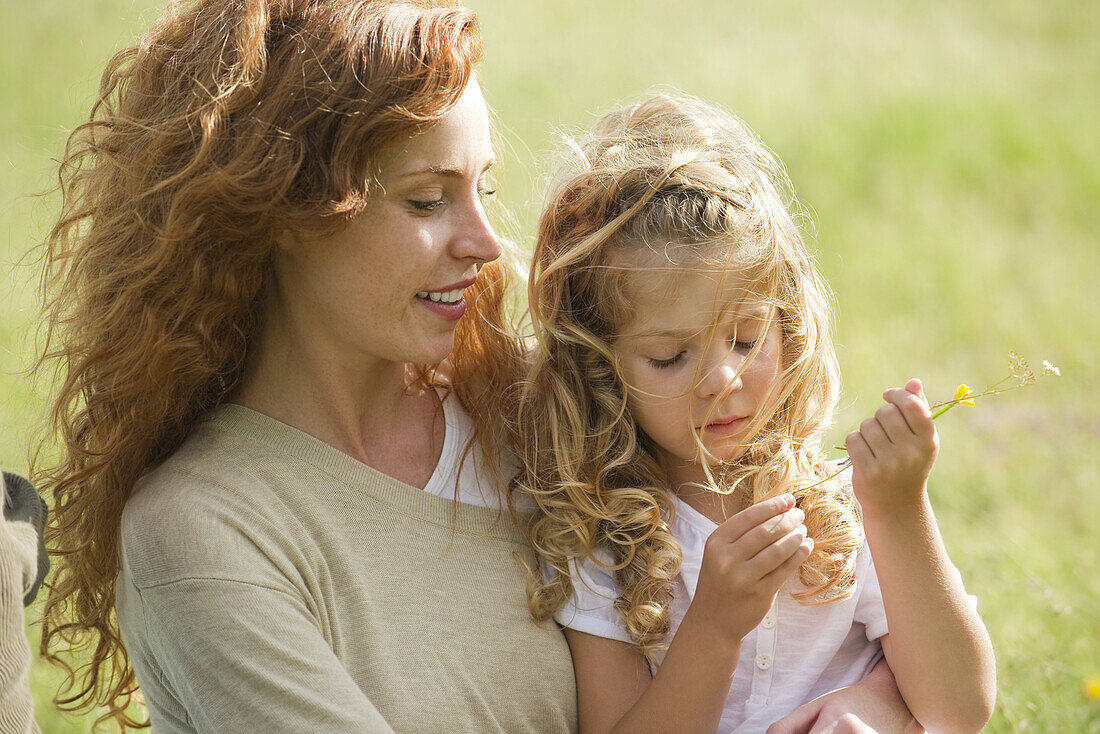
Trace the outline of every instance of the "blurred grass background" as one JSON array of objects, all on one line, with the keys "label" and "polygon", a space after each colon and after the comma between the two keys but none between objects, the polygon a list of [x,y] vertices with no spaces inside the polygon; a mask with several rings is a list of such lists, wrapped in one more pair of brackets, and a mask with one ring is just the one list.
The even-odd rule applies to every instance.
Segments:
[{"label": "blurred grass background", "polygon": [[[940,423],[943,445],[932,491],[947,546],[979,604],[996,646],[1001,698],[988,732],[1100,732],[1100,701],[1084,695],[1084,680],[1100,674],[1100,545],[1096,533],[1100,492],[1100,329],[1096,301],[1100,274],[1100,3],[1065,0],[966,0],[735,3],[710,0],[676,4],[652,0],[540,3],[468,0],[481,17],[488,51],[481,75],[506,140],[495,185],[515,220],[512,234],[522,246],[529,243],[555,141],[553,130],[585,127],[596,114],[662,84],[734,109],[779,153],[810,216],[811,245],[837,294],[840,356],[846,387],[833,443],[876,408],[881,389],[921,375],[933,400],[948,398],[959,381],[981,388],[1007,374],[1006,353],[1013,348],[1035,364],[1046,358],[1062,367],[1063,376],[947,415]],[[0,2],[0,130],[0,218],[6,236],[0,246],[6,280],[0,296],[0,463],[22,471],[42,403],[20,371],[31,356],[37,277],[34,267],[17,265],[49,225],[56,201],[28,196],[50,187],[66,133],[84,118],[106,57],[134,39],[163,6],[149,0],[39,0],[33,3]],[[39,718],[46,734],[90,731],[92,718],[64,718],[49,704],[60,678],[41,663],[33,671]]]}]

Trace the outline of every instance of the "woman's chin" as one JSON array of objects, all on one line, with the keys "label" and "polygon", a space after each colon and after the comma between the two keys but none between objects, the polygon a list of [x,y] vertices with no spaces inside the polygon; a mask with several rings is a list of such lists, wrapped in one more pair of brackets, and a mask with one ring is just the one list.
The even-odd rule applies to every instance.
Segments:
[{"label": "woman's chin", "polygon": [[426,341],[414,350],[415,354],[404,361],[418,364],[433,365],[442,362],[448,358],[454,350],[455,342],[455,334],[452,329],[448,334],[439,336]]}]

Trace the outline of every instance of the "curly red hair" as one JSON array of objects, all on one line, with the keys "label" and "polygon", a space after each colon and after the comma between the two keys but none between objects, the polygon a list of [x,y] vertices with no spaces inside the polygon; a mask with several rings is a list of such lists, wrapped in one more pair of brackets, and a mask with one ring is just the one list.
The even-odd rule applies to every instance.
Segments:
[{"label": "curly red hair", "polygon": [[[37,371],[55,379],[49,434],[34,456],[35,480],[52,495],[54,508],[48,538],[57,563],[44,610],[42,653],[69,671],[56,704],[80,712],[102,705],[122,730],[149,725],[126,714],[137,684],[113,615],[121,512],[138,479],[177,449],[196,423],[236,388],[259,325],[258,298],[267,280],[274,243],[287,231],[332,232],[360,212],[371,193],[379,156],[394,140],[420,131],[442,117],[459,99],[483,53],[477,16],[455,3],[420,0],[194,0],[171,8],[137,44],[116,54],[108,63],[90,117],[70,135],[60,166],[61,213],[43,245],[44,334]],[[453,383],[482,428],[497,407],[485,382],[462,379],[487,363],[507,370],[516,352],[501,328],[509,278],[503,263],[487,265],[468,297],[476,311],[458,327]],[[84,662],[74,669],[64,658],[75,655]],[[493,442],[491,426],[482,435],[485,444]]]}]

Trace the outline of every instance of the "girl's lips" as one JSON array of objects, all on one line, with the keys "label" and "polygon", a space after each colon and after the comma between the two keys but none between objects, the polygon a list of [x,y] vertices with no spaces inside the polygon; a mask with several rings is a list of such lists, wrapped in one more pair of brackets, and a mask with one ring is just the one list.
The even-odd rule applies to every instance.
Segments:
[{"label": "girl's lips", "polygon": [[741,430],[748,422],[750,418],[746,417],[737,417],[708,424],[703,428],[707,433],[719,435],[726,435],[735,433]]}]

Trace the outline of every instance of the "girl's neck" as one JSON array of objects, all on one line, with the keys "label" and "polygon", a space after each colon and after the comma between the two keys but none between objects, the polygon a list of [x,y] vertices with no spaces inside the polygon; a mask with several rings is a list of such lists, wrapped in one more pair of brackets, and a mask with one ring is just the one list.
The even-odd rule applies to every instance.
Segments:
[{"label": "girl's neck", "polygon": [[746,495],[747,489],[741,484],[732,493],[724,494],[710,489],[704,474],[700,471],[699,476],[688,479],[682,476],[672,482],[672,491],[680,500],[718,525],[748,506]]}]

